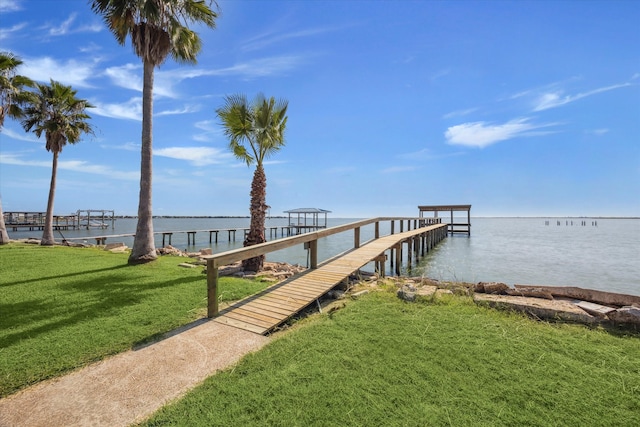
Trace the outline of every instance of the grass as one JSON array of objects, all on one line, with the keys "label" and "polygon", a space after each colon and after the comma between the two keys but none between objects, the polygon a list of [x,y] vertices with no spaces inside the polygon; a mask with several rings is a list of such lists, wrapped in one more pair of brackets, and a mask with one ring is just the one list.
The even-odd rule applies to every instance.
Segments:
[{"label": "grass", "polygon": [[475,305],[469,298],[451,297],[432,303],[403,303],[391,292],[376,292],[349,303],[342,310],[308,319],[258,352],[247,356],[236,366],[212,377],[177,402],[160,410],[144,426],[428,426],[435,425],[514,426],[640,426],[640,337],[635,333],[614,333],[577,325],[549,324]]},{"label": "grass", "polygon": [[[468,297],[449,297],[426,303],[404,303],[390,292],[373,292],[347,304],[343,309],[302,320],[291,329],[277,336],[267,347],[246,357],[234,367],[212,377],[177,402],[162,409],[143,425],[216,426],[425,426],[429,425],[640,426],[640,335],[636,332],[608,331],[575,325],[545,323],[475,305]],[[3,397],[23,387],[135,346],[205,315],[206,281],[200,269],[184,269],[176,266],[186,258],[163,257],[150,265],[126,266],[127,255],[88,249],[11,244],[0,248],[0,392]],[[265,284],[226,278],[220,281],[223,300],[235,300],[264,288]]]},{"label": "grass", "polygon": [[[201,268],[182,268],[177,265],[190,259],[167,256],[147,265],[127,266],[127,254],[110,253],[94,248],[46,247],[14,243],[0,247],[0,396],[6,396],[25,386],[50,378],[156,338],[169,331],[206,315],[206,278]],[[220,284],[222,302],[236,300],[265,288],[267,284],[240,279],[222,278]]]}]

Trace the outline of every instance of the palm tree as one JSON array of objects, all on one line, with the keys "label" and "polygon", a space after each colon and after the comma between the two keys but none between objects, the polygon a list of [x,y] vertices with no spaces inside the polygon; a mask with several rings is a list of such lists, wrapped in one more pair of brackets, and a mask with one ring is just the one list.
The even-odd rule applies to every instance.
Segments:
[{"label": "palm tree", "polygon": [[54,245],[53,226],[53,210],[57,171],[58,156],[67,142],[73,144],[78,143],[83,133],[93,134],[93,129],[87,121],[90,117],[84,110],[94,107],[85,100],[77,98],[75,90],[58,82],[51,80],[50,85],[44,84],[36,84],[36,89],[26,104],[22,124],[26,132],[33,131],[39,138],[44,131],[46,139],[46,149],[53,153],[52,173],[43,233],[41,245]]},{"label": "palm tree", "polygon": [[[244,247],[265,242],[264,230],[266,213],[269,207],[266,203],[266,177],[263,165],[264,160],[269,157],[286,144],[284,138],[286,126],[288,101],[284,100],[276,100],[272,97],[267,99],[259,93],[250,105],[244,95],[225,96],[225,105],[215,111],[221,120],[225,135],[230,139],[229,148],[237,158],[244,161],[249,166],[255,163],[256,167],[253,177],[250,194],[250,214],[251,218],[250,229],[244,241]],[[264,261],[264,256],[259,256],[243,261],[243,268],[247,271],[261,271]]]},{"label": "palm tree", "polygon": [[119,43],[123,46],[129,35],[135,54],[141,58],[143,63],[143,95],[142,118],[141,169],[137,227],[132,250],[128,263],[133,264],[148,262],[157,258],[153,235],[152,206],[152,129],[154,68],[162,64],[170,54],[177,62],[196,63],[196,57],[201,49],[201,41],[197,33],[189,29],[185,24],[191,23],[195,24],[202,23],[213,29],[218,14],[211,9],[212,4],[218,4],[211,0],[91,0],[91,6],[93,11],[103,16],[104,21]]},{"label": "palm tree", "polygon": [[[26,77],[16,74],[17,69],[23,62],[16,56],[7,52],[0,52],[0,130],[3,128],[4,121],[7,116],[18,119],[22,116],[22,111],[21,107],[25,94],[23,90],[24,86],[33,86],[33,82]],[[9,237],[6,228],[0,199],[0,246],[9,242]]]}]

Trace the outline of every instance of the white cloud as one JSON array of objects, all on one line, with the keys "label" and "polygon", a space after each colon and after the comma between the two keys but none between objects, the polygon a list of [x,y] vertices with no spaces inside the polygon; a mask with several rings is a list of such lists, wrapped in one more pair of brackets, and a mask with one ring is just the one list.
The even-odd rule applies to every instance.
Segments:
[{"label": "white cloud", "polygon": [[563,91],[559,90],[545,93],[537,97],[537,98],[534,102],[534,111],[541,111],[557,107],[571,103],[586,97],[631,85],[630,83],[623,83],[600,88],[574,95],[563,95]]},{"label": "white cloud", "polygon": [[297,66],[302,62],[302,58],[295,56],[281,56],[279,57],[265,58],[234,65],[234,66],[224,69],[214,71],[212,75],[240,75],[246,77],[262,77],[280,74],[292,69]]},{"label": "white cloud", "polygon": [[204,132],[193,135],[192,139],[196,141],[203,142],[209,142],[213,140],[213,135],[218,134],[222,132],[218,125],[215,121],[211,120],[204,120],[195,123],[194,126]]},{"label": "white cloud", "polygon": [[73,59],[62,62],[49,57],[43,57],[41,58],[35,58],[25,59],[21,69],[21,73],[36,81],[48,83],[52,79],[75,88],[80,87],[91,87],[91,84],[87,82],[91,78],[95,77],[95,66],[94,62],[84,62]]},{"label": "white cloud", "polygon": [[98,32],[102,30],[104,26],[94,23],[82,25],[78,27],[72,28],[72,25],[77,17],[77,13],[73,13],[63,22],[57,26],[49,25],[44,28],[48,28],[48,36],[62,36],[75,33],[90,32]]},{"label": "white cloud", "polygon": [[222,161],[231,157],[231,153],[227,153],[215,148],[207,147],[169,147],[165,148],[154,149],[153,155],[187,161],[191,163],[195,166],[203,166],[222,163]]},{"label": "white cloud", "polygon": [[[139,180],[139,171],[132,172],[118,171],[113,169],[108,166],[93,164],[85,161],[75,160],[59,160],[58,165],[58,170],[68,170],[78,172],[101,175],[116,179],[127,180]],[[51,161],[29,160],[23,160],[20,154],[10,153],[0,153],[0,164],[7,164],[31,167],[38,167],[51,168]]]},{"label": "white cloud", "polygon": [[25,23],[22,23],[14,25],[11,27],[6,29],[1,27],[0,32],[0,40],[6,39],[10,37],[11,35],[15,33],[19,33],[22,29],[26,27],[28,25]]},{"label": "white cloud", "polygon": [[141,121],[142,119],[142,97],[135,97],[124,103],[116,104],[101,103],[92,101],[92,103],[96,107],[90,111],[101,116],[120,119],[125,119]]},{"label": "white cloud", "polygon": [[65,21],[57,27],[51,27],[49,30],[49,35],[55,36],[64,35],[68,33],[71,25],[75,19],[77,15],[77,13],[72,13],[66,21]]},{"label": "white cloud", "polygon": [[199,129],[209,132],[215,131],[216,130],[215,126],[216,122],[212,120],[204,120],[195,123],[194,126]]},{"label": "white cloud", "polygon": [[303,58],[298,56],[288,55],[273,57],[263,58],[236,64],[229,67],[213,69],[189,68],[184,67],[167,71],[158,71],[155,76],[163,81],[172,82],[179,82],[185,79],[206,76],[225,76],[260,77],[280,74],[290,70],[297,66],[303,62]]},{"label": "white cloud", "polygon": [[141,93],[143,88],[142,75],[142,67],[143,66],[129,63],[118,67],[110,67],[106,69],[104,73],[109,77],[114,84],[120,87],[137,91]]},{"label": "white cloud", "polygon": [[168,110],[162,111],[155,114],[153,115],[158,116],[175,115],[192,113],[200,110],[200,106],[198,105],[185,105],[184,107],[180,109]]},{"label": "white cloud", "polygon": [[112,149],[130,151],[140,151],[141,144],[132,142],[128,142],[123,144],[118,145],[106,144],[101,144],[100,147],[106,149]]},{"label": "white cloud", "polygon": [[540,132],[532,132],[536,129],[544,127],[555,126],[557,123],[552,123],[537,125],[530,123],[528,118],[515,119],[503,124],[494,125],[484,122],[471,122],[449,127],[445,133],[448,144],[483,148],[498,142],[524,136],[540,135]]},{"label": "white cloud", "polygon": [[33,142],[38,143],[44,141],[44,138],[38,139],[33,132],[15,132],[11,129],[3,128],[0,134],[9,138],[21,141]]},{"label": "white cloud", "polygon": [[22,9],[22,7],[19,0],[0,0],[0,12],[5,13],[11,12],[18,11]]},{"label": "white cloud", "polygon": [[[129,63],[122,66],[107,68],[104,73],[111,79],[112,83],[120,87],[140,92],[143,92],[143,72],[141,64],[135,64]],[[183,80],[182,73],[177,70],[166,72],[156,71],[154,75],[154,83],[153,88],[154,96],[163,96],[171,98],[175,98],[176,94],[174,93],[173,86]]]},{"label": "white cloud", "polygon": [[[154,96],[173,98],[178,98],[179,94],[174,89],[176,85],[187,79],[210,76],[239,76],[245,78],[252,78],[279,75],[293,69],[303,61],[300,57],[292,56],[281,56],[277,57],[264,58],[237,64],[229,67],[213,69],[190,68],[183,66],[169,70],[157,70],[154,75]],[[143,88],[142,73],[142,65],[129,63],[122,66],[109,67],[103,73],[110,78],[112,83],[120,87],[141,92]]]},{"label": "white cloud", "polygon": [[468,108],[470,109],[459,110],[453,111],[444,115],[443,116],[444,119],[449,119],[451,118],[465,116],[477,111],[479,109],[477,108]]},{"label": "white cloud", "polygon": [[288,40],[304,38],[326,33],[338,30],[338,28],[312,28],[293,32],[277,34],[269,33],[254,37],[245,42],[242,48],[245,51],[251,51],[264,49],[265,47]]}]

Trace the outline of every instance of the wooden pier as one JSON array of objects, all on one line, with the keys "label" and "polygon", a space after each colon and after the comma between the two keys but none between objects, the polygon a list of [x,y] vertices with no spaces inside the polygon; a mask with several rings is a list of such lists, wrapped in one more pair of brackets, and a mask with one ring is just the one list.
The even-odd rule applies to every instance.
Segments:
[{"label": "wooden pier", "polygon": [[[395,260],[396,273],[399,273],[402,260],[403,246],[407,245],[407,263],[424,255],[447,235],[447,225],[438,223],[430,225],[431,221],[423,220],[414,222],[418,227],[410,231],[411,221],[407,222],[408,231],[379,237],[379,220],[394,220],[390,218],[383,218],[358,222],[321,231],[314,232],[213,255],[207,257],[208,307],[208,317],[214,317],[214,321],[261,334],[266,334],[315,301],[368,263],[375,262],[377,271],[384,276],[387,251],[391,252],[391,261]],[[310,250],[311,265],[310,269],[218,312],[218,267],[231,263],[302,243]],[[319,264],[317,260],[317,239],[339,232],[354,230],[354,249]],[[360,246],[360,228],[375,221],[375,235],[374,239]]]},{"label": "wooden pier", "polygon": [[[196,245],[196,234],[201,233],[208,234],[208,242],[211,244],[219,242],[219,235],[227,236],[228,242],[235,241],[239,237],[243,239],[248,232],[249,228],[240,228],[214,229],[162,231],[154,232],[155,236],[162,236],[162,246],[168,245],[172,245],[172,238],[174,234],[187,234],[187,245]],[[268,232],[270,239],[278,238],[278,232],[281,237],[298,235],[304,232],[318,229],[312,226],[292,226],[274,226],[265,228],[265,236]],[[105,245],[108,239],[114,239],[126,237],[135,237],[135,233],[126,233],[124,234],[102,235],[96,236],[74,237],[65,238],[66,241],[83,241],[94,240],[97,245]]]},{"label": "wooden pier", "polygon": [[[82,228],[90,229],[93,228],[108,228],[109,224],[105,221],[111,221],[111,228],[115,228],[115,218],[113,210],[78,210],[76,214],[66,215],[53,215],[53,230],[74,230]],[[46,212],[3,212],[6,227],[16,231],[23,229],[30,231],[43,231],[45,224]]]}]

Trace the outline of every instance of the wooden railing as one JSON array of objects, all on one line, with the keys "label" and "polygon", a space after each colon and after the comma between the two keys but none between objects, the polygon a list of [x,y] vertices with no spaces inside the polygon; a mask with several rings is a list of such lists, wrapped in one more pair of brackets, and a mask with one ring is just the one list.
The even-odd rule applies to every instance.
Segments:
[{"label": "wooden railing", "polygon": [[[314,270],[318,265],[318,240],[336,234],[354,230],[354,249],[361,246],[361,228],[374,223],[374,240],[380,238],[380,222],[390,221],[390,234],[406,231],[419,228],[429,225],[442,223],[439,218],[389,217],[379,217],[354,222],[303,234],[236,249],[203,257],[207,262],[208,306],[209,318],[218,313],[218,268],[236,262],[259,256],[298,245],[304,245],[304,248],[309,250],[309,267]],[[399,228],[395,229],[396,221],[398,222]],[[406,221],[406,230],[403,229]]]}]

